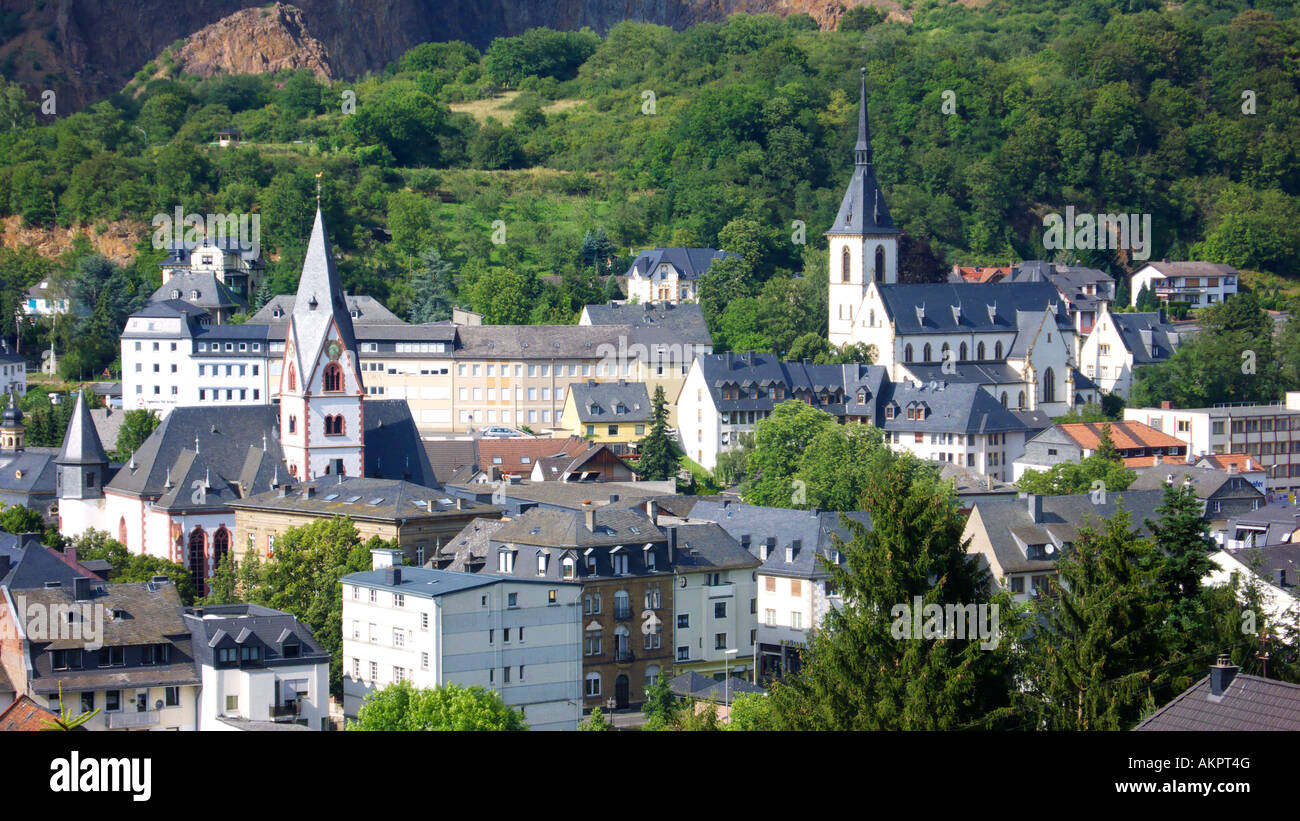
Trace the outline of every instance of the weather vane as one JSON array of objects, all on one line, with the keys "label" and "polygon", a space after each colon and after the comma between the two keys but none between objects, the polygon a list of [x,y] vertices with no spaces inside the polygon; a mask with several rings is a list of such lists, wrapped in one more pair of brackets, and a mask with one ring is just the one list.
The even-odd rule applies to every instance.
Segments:
[{"label": "weather vane", "polygon": [[316,178],[316,197],[319,208],[320,203],[321,193],[321,182],[320,182],[323,172],[317,172],[315,176]]}]

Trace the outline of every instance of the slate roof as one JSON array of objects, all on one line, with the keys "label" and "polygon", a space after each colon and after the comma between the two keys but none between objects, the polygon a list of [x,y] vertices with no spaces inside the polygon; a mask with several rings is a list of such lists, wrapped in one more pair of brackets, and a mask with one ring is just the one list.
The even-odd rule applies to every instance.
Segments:
[{"label": "slate roof", "polygon": [[[187,608],[183,617],[191,633],[194,658],[197,663],[211,666],[215,664],[215,651],[219,646],[261,646],[259,666],[300,665],[316,663],[329,664],[330,655],[313,636],[309,628],[291,614],[254,604],[230,604]],[[300,648],[298,657],[283,657],[283,646],[289,638],[295,639]],[[228,637],[233,641],[233,645],[226,641]]]},{"label": "slate roof", "polygon": [[230,309],[246,310],[248,306],[247,301],[239,296],[221,281],[214,271],[182,269],[174,272],[167,282],[154,291],[150,298],[151,302],[165,300],[169,301],[182,300],[203,310]]},{"label": "slate roof", "polygon": [[56,555],[51,549],[40,544],[40,534],[15,535],[0,531],[0,564],[8,560],[7,570],[0,573],[0,587],[6,587],[12,590],[29,590],[43,587],[46,582],[58,582],[61,586],[70,588],[76,578],[86,577]]},{"label": "slate roof", "polygon": [[127,411],[122,409],[106,408],[96,408],[89,411],[98,437],[102,443],[106,442],[115,448],[118,436]]},{"label": "slate roof", "polygon": [[1221,697],[1211,696],[1210,676],[1206,676],[1138,725],[1135,730],[1148,731],[1300,731],[1300,685],[1236,673]]},{"label": "slate roof", "polygon": [[[349,314],[356,311],[358,315],[353,321],[355,326],[402,326],[407,324],[385,307],[382,303],[370,296],[358,295],[344,295]],[[268,300],[258,311],[249,318],[249,323],[253,323],[277,326],[287,325],[296,303],[297,295],[277,295]]]},{"label": "slate roof", "polygon": [[163,337],[170,338],[178,335],[183,338],[192,337],[203,331],[203,317],[211,317],[209,312],[182,299],[162,299],[148,303],[139,310],[130,315],[129,319],[144,318],[181,318],[185,320],[181,324],[179,332],[168,330],[149,330],[147,326],[134,328],[129,320],[121,335],[122,338],[151,337]]},{"label": "slate roof", "polygon": [[670,692],[680,697],[726,704],[737,695],[749,693],[765,693],[764,689],[732,675],[726,682],[715,681],[712,677],[693,672],[687,672],[672,678],[668,683]]},{"label": "slate roof", "polygon": [[1080,526],[1090,522],[1095,528],[1115,513],[1121,500],[1131,517],[1131,525],[1143,535],[1147,535],[1145,520],[1158,518],[1155,511],[1163,502],[1163,490],[1129,490],[1107,493],[1105,504],[1093,504],[1091,494],[1081,494],[1038,497],[1042,505],[1041,521],[1035,522],[1030,511],[1033,497],[979,501],[974,504],[971,517],[978,515],[987,533],[993,552],[1004,572],[1020,572],[1055,569],[1055,554],[1049,558],[1029,558],[1025,545],[1052,544],[1058,548],[1075,540]]},{"label": "slate roof", "polygon": [[60,464],[97,465],[107,465],[108,459],[91,418],[82,391],[78,391],[76,401],[57,461]]},{"label": "slate roof", "polygon": [[639,422],[648,423],[651,418],[651,403],[645,382],[597,382],[591,380],[584,383],[574,383],[569,387],[580,423],[598,423],[602,424],[628,422],[633,423]]},{"label": "slate roof", "polygon": [[[462,500],[463,508],[458,509],[456,500],[446,496],[442,488],[432,488],[398,480],[352,477],[326,476],[284,491],[273,490],[231,502],[231,508],[248,510],[253,509],[302,513],[320,516],[348,516],[354,519],[390,521],[419,520],[449,515],[454,516],[472,512],[486,516],[501,509]],[[312,496],[306,496],[307,487],[312,489]]]},{"label": "slate roof", "polygon": [[1017,312],[1041,313],[1050,306],[1055,305],[1058,330],[1072,331],[1072,325],[1060,294],[1050,282],[1034,282],[889,284],[877,286],[886,310],[893,320],[896,335],[1008,332],[1018,331]]},{"label": "slate roof", "polygon": [[378,478],[399,479],[432,488],[441,487],[431,467],[407,402],[401,399],[367,399],[363,403],[365,429],[364,434],[365,476]]},{"label": "slate roof", "polygon": [[854,151],[855,155],[854,171],[833,224],[827,234],[854,234],[886,235],[902,233],[894,224],[874,173],[873,160],[868,124],[866,89],[864,68],[861,81],[857,140]]},{"label": "slate roof", "polygon": [[1141,490],[1164,489],[1169,475],[1174,476],[1174,484],[1181,485],[1190,481],[1198,498],[1203,500],[1214,496],[1233,480],[1238,480],[1239,488],[1248,495],[1255,495],[1262,499],[1264,495],[1245,478],[1238,474],[1212,468],[1204,468],[1182,463],[1166,463],[1136,470],[1137,477],[1130,489]]},{"label": "slate roof", "polygon": [[201,240],[177,243],[173,242],[168,245],[168,255],[160,265],[170,267],[176,265],[188,265],[192,251],[202,247],[213,247],[227,253],[236,254],[250,264],[260,262],[260,248],[244,248],[239,237],[219,233],[212,237],[204,236]]},{"label": "slate roof", "polygon": [[424,566],[428,568],[434,568],[442,564],[445,570],[447,563],[459,570],[465,571],[484,562],[489,552],[489,544],[494,533],[507,523],[506,519],[497,519],[475,518],[454,537],[443,544],[438,555],[430,558]]},{"label": "slate roof", "polygon": [[[544,507],[577,510],[587,501],[602,504],[608,502],[610,494],[618,494],[620,498],[614,505],[627,507],[649,498],[661,496],[664,491],[638,483],[628,482],[594,482],[523,481],[510,484],[504,489],[507,498],[535,504]],[[472,496],[482,501],[490,500],[497,486],[489,483],[459,484],[451,486],[461,495]]]},{"label": "slate roof", "polygon": [[[1250,547],[1226,551],[1227,555],[1253,573],[1261,580],[1295,597],[1300,586],[1300,544],[1284,543],[1276,543],[1257,547]],[[1294,521],[1287,532],[1293,532],[1296,526]],[[1233,536],[1236,528],[1230,527],[1228,533]],[[1282,576],[1280,584],[1278,577],[1280,571]]]},{"label": "slate roof", "polygon": [[1143,313],[1111,313],[1110,317],[1119,333],[1124,346],[1133,356],[1135,365],[1163,361],[1169,359],[1179,342],[1179,332],[1171,325],[1163,321],[1161,314],[1157,312]]},{"label": "slate roof", "polygon": [[32,495],[53,494],[57,491],[57,467],[56,460],[59,452],[56,448],[25,447],[23,451],[0,450],[0,490],[12,493]]},{"label": "slate roof", "polygon": [[[757,410],[770,411],[778,404],[795,398],[795,392],[811,392],[813,396],[812,406],[837,415],[869,416],[873,414],[875,399],[887,379],[887,370],[881,366],[851,365],[813,365],[801,362],[783,361],[773,354],[761,353],[735,354],[734,353],[697,355],[696,361],[718,410],[724,412]],[[722,399],[723,387],[742,388],[739,399]],[[778,385],[785,387],[784,398],[772,399],[767,389]],[[866,404],[856,403],[858,388],[864,388],[868,395]],[[759,397],[752,396],[754,388],[759,390]],[[828,401],[820,401],[824,391]]]},{"label": "slate roof", "polygon": [[[905,381],[894,383],[887,383],[877,404],[880,410],[876,425],[888,431],[947,432],[969,434],[984,434],[1027,430],[1026,423],[1005,407],[991,394],[976,383],[946,384],[942,382],[926,383],[918,387],[913,382]],[[923,418],[907,420],[906,409],[914,403],[923,403],[928,409]],[[894,419],[885,418],[884,410],[891,403],[896,407]]]},{"label": "slate roof", "polygon": [[645,303],[638,304],[620,303],[610,303],[584,306],[583,317],[593,326],[625,325],[646,330],[656,330],[662,332],[657,336],[645,335],[645,341],[657,341],[666,343],[712,345],[712,338],[703,316],[701,306],[697,304]]},{"label": "slate roof", "polygon": [[982,385],[995,384],[1025,384],[1025,378],[1006,362],[992,362],[966,362],[954,363],[950,368],[950,372],[944,373],[944,364],[931,364],[903,363],[903,367],[917,379],[928,383],[932,380],[953,383],[970,383]]},{"label": "slate roof", "polygon": [[690,279],[702,278],[714,261],[728,257],[740,257],[735,253],[722,251],[710,248],[684,248],[679,247],[646,249],[639,253],[627,271],[626,276],[649,276],[663,263],[671,264],[677,271],[679,278]]},{"label": "slate roof", "polygon": [[[51,671],[49,650],[82,648],[85,641],[79,638],[63,638],[48,642],[28,641],[32,689],[41,694],[57,692],[61,682],[65,691],[196,684],[200,680],[193,661],[190,632],[183,618],[183,609],[174,585],[167,583],[92,584],[95,593],[91,602],[112,611],[122,611],[123,617],[104,618],[102,644],[108,647],[166,643],[172,646],[170,664],[105,668],[85,667],[81,670]],[[74,591],[67,587],[51,589],[36,589],[23,592],[28,602],[48,607],[74,607]]]},{"label": "slate roof", "polygon": [[1148,265],[1167,277],[1194,276],[1232,276],[1238,274],[1238,270],[1229,265],[1199,261],[1159,261],[1157,262],[1147,262]]},{"label": "slate roof", "polygon": [[523,545],[568,548],[608,547],[623,545],[639,548],[646,543],[665,542],[667,537],[645,514],[634,508],[604,506],[594,510],[595,531],[587,529],[584,511],[566,510],[547,508],[533,508],[508,521],[491,535],[492,541]]},{"label": "slate roof", "polygon": [[[841,515],[870,528],[870,515],[865,511],[843,513],[761,507],[728,501],[699,501],[691,509],[689,517],[692,522],[715,522],[762,562],[758,572],[762,574],[798,578],[823,578],[826,574],[814,557],[819,554],[829,559],[834,549],[834,536],[846,541],[851,538],[850,530],[841,522]],[[786,551],[797,539],[800,543],[790,562],[786,563]],[[769,538],[773,541],[766,560],[762,561],[761,547]]]},{"label": "slate roof", "polygon": [[762,563],[724,529],[716,523],[673,525],[676,529],[677,539],[677,551],[674,557],[674,567],[681,572],[703,572],[719,570],[757,567]]},{"label": "slate roof", "polygon": [[442,485],[453,481],[458,469],[468,466],[475,466],[479,463],[478,448],[479,438],[423,441],[423,447],[436,480]]},{"label": "slate roof", "polygon": [[[1273,503],[1240,515],[1228,521],[1226,528],[1226,538],[1235,539],[1240,528],[1246,528],[1257,534],[1261,534],[1265,537],[1261,539],[1255,535],[1257,542],[1265,545],[1288,544],[1291,537],[1300,527],[1300,507],[1288,504]],[[1283,537],[1288,539],[1287,543],[1282,542]]]},{"label": "slate roof", "polygon": [[388,583],[385,570],[364,571],[343,576],[341,582],[369,588],[388,590],[430,599],[466,590],[490,586],[505,581],[504,577],[482,574],[402,566],[400,570],[400,579],[397,585]]},{"label": "slate roof", "polygon": [[332,326],[335,326],[344,351],[358,352],[353,325],[320,210],[318,206],[303,264],[288,332],[293,338],[298,371],[306,377],[314,366]]}]

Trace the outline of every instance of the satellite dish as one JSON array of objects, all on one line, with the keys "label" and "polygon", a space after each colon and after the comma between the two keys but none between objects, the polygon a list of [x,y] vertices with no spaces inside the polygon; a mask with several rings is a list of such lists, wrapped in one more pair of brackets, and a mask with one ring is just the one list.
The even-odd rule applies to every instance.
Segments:
[{"label": "satellite dish", "polygon": [[1045,548],[1045,553],[1050,555],[1056,552],[1056,548],[1053,544],[1048,544]]}]

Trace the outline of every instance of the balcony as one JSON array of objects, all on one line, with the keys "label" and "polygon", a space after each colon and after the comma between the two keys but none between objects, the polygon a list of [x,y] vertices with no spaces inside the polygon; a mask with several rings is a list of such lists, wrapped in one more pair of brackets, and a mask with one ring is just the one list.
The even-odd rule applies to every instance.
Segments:
[{"label": "balcony", "polygon": [[634,655],[630,648],[619,648],[621,649],[616,649],[614,654],[616,663],[631,663],[634,659]]},{"label": "balcony", "polygon": [[728,597],[734,596],[735,592],[735,586],[732,582],[726,584],[712,585],[706,586],[708,593],[708,598],[712,599]]},{"label": "balcony", "polygon": [[268,707],[269,717],[274,721],[291,721],[297,718],[300,712],[300,701],[290,701],[280,705],[273,704]]},{"label": "balcony", "polygon": [[145,711],[123,712],[106,713],[106,723],[108,729],[130,729],[160,724],[160,713],[156,710],[147,710]]}]

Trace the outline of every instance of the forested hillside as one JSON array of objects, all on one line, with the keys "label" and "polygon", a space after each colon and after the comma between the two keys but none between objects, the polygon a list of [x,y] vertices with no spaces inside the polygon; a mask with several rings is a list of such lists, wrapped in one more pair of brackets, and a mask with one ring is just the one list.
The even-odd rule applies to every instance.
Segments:
[{"label": "forested hillside", "polygon": [[[1152,258],[1202,258],[1292,278],[1300,271],[1300,98],[1296,84],[1300,26],[1291,3],[1191,2],[1165,7],[1153,2],[1001,0],[978,9],[926,1],[913,7],[911,24],[846,14],[839,31],[819,32],[811,17],[740,16],[679,31],[647,24],[621,23],[606,36],[538,30],[495,42],[483,54],[463,43],[417,45],[379,76],[325,86],[308,72],[201,78],[180,74],[166,52],[119,95],[53,122],[6,85],[0,96],[0,211],[34,225],[83,225],[124,218],[147,222],[153,214],[259,212],[270,272],[260,297],[293,289],[315,202],[316,173],[348,290],[376,296],[405,318],[437,318],[450,300],[486,313],[489,322],[570,322],[584,305],[613,292],[605,275],[624,271],[629,248],[668,244],[724,247],[746,254],[742,264],[717,265],[706,286],[706,312],[722,345],[787,351],[801,333],[825,333],[825,239],[851,169],[859,66],[866,65],[877,171],[895,220],[911,237],[903,267],[910,277],[933,276],[943,265],[1058,257],[1122,271],[1110,252],[1052,252],[1041,248],[1042,214],[1072,205],[1080,212],[1149,213],[1153,219]],[[52,262],[28,250],[0,250],[0,327],[11,333],[17,295],[43,276],[69,277],[106,307],[66,335],[107,334],[122,311],[154,287],[160,254],[145,241],[117,287],[94,286],[78,252]],[[226,150],[211,145],[219,128],[242,128],[246,143]]]}]

